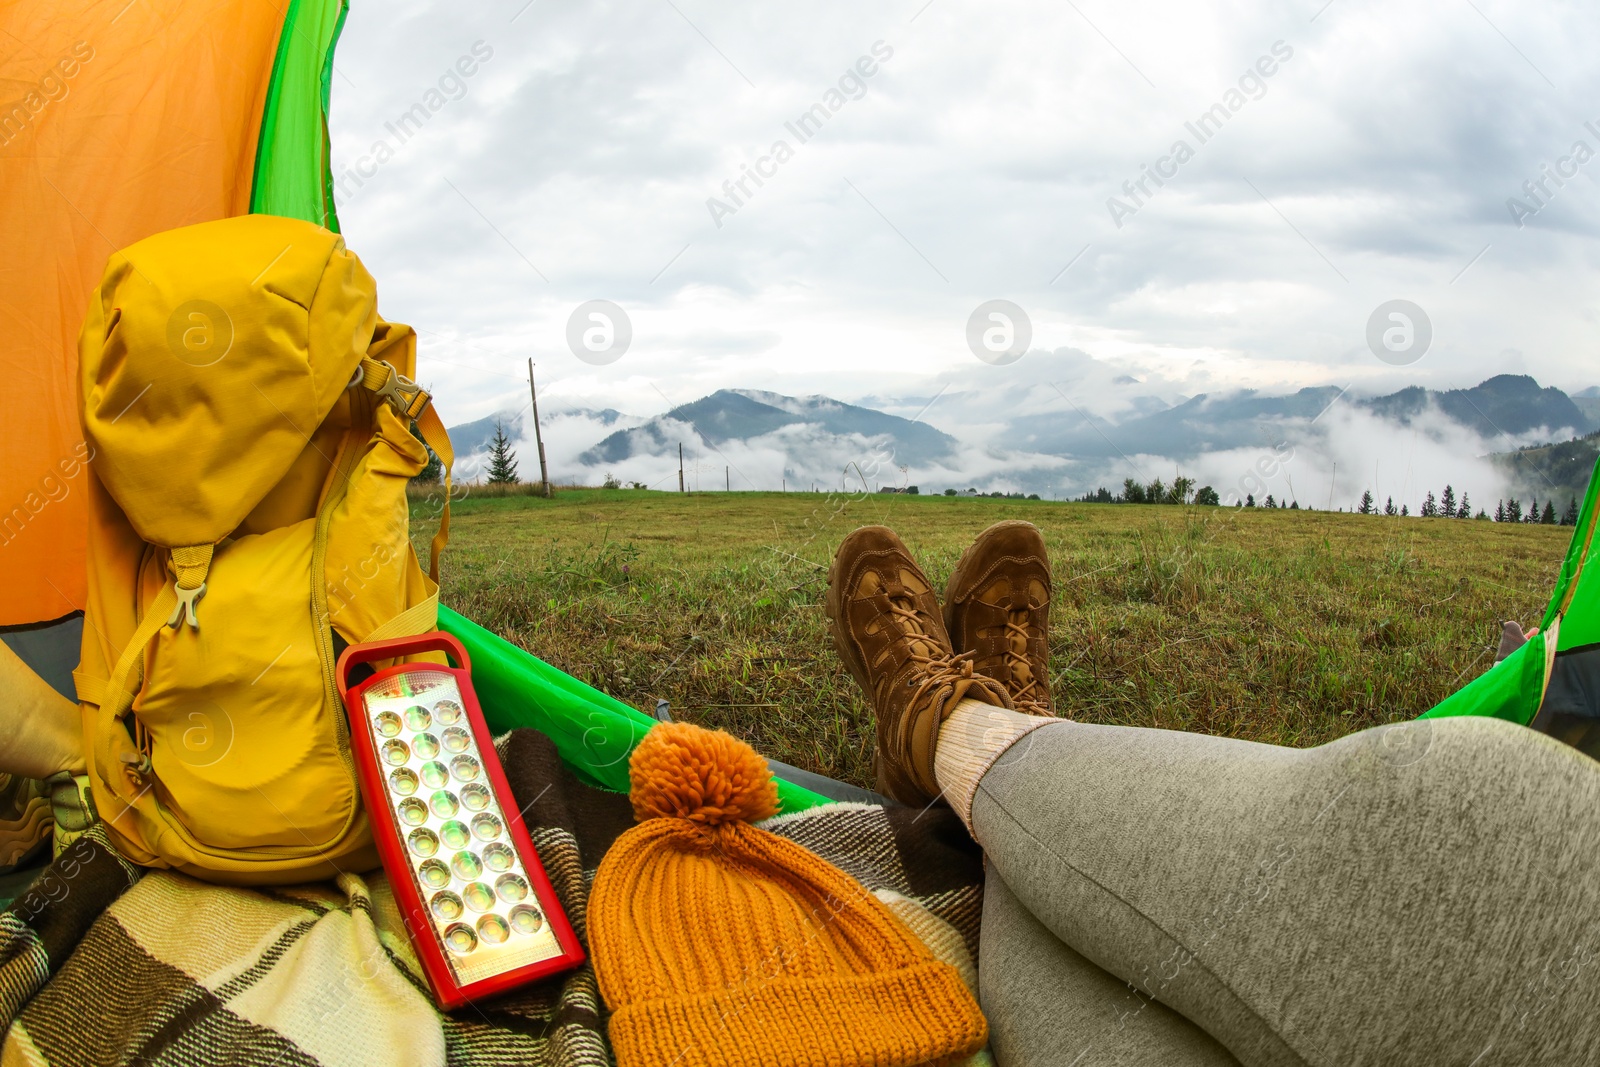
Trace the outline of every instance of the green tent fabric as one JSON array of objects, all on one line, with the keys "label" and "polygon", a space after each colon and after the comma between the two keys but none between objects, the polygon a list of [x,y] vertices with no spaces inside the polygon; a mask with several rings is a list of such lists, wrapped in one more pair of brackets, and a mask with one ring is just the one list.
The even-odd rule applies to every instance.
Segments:
[{"label": "green tent fabric", "polygon": [[300,218],[340,232],[334,204],[327,119],[330,101],[334,49],[348,13],[348,0],[291,0],[286,12],[262,116],[252,188],[251,213]]},{"label": "green tent fabric", "polygon": [[1587,566],[1594,546],[1596,526],[1600,518],[1600,465],[1597,461],[1566,555],[1538,633],[1510,656],[1422,715],[1422,719],[1466,715],[1492,716],[1535,727],[1600,759],[1600,566]]},{"label": "green tent fabric", "polygon": [[[562,672],[448,608],[440,606],[439,627],[460,640],[471,658],[473,683],[491,730],[497,733],[517,727],[533,727],[552,739],[564,761],[592,785],[622,793],[628,790],[628,756],[656,720]],[[828,803],[828,799],[778,777],[777,782],[780,812],[792,812]]]}]

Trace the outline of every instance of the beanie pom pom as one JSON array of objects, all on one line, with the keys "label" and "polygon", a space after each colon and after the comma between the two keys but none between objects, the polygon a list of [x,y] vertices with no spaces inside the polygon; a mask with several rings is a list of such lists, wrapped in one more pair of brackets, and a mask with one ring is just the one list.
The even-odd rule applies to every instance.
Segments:
[{"label": "beanie pom pom", "polygon": [[679,818],[714,827],[730,821],[755,822],[773,815],[777,808],[777,791],[766,763],[748,744],[723,731],[712,731],[680,721],[655,725],[634,750],[629,765],[632,805],[636,819]]}]

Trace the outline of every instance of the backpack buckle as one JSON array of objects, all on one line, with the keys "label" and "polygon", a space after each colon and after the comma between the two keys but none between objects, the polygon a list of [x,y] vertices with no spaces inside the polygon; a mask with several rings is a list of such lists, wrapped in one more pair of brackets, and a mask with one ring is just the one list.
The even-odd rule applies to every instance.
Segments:
[{"label": "backpack buckle", "polygon": [[152,763],[150,755],[144,752],[124,752],[120,754],[120,761],[129,777],[133,779],[136,784],[143,784],[144,780],[152,771]]},{"label": "backpack buckle", "polygon": [[384,380],[372,389],[377,397],[388,402],[403,416],[414,421],[423,411],[431,400],[431,395],[414,382],[402,375],[388,361],[376,361],[387,372]]},{"label": "backpack buckle", "polygon": [[175,583],[174,586],[178,601],[165,624],[170,628],[177,629],[184,620],[185,616],[191,629],[199,629],[196,610],[197,603],[206,593],[206,585],[203,581],[197,588],[187,589]]}]

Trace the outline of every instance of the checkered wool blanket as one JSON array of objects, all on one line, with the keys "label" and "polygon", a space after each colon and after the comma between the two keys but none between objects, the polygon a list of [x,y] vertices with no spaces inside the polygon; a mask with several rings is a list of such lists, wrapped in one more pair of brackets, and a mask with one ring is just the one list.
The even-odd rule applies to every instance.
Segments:
[{"label": "checkered wool blanket", "polygon": [[[604,1009],[591,966],[449,1014],[434,1009],[383,873],[345,874],[333,882],[278,889],[221,888],[168,872],[143,872],[123,862],[96,827],[62,854],[12,907],[0,915],[0,1024],[7,1029],[0,1064],[101,1065],[315,1065],[416,1064],[600,1066],[612,1062],[604,1036]],[[932,948],[972,980],[981,902],[981,855],[950,812],[840,803],[776,818],[763,825],[834,862],[887,902]],[[561,764],[550,741],[531,729],[502,737],[498,748],[537,849],[580,938],[585,937],[585,905],[595,870],[608,845],[633,822],[627,797],[586,787]]]}]

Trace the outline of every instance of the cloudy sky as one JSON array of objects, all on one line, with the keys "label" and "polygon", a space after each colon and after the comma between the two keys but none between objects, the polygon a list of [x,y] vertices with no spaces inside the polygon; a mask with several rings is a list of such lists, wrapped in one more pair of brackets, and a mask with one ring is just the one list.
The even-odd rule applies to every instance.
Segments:
[{"label": "cloudy sky", "polygon": [[[353,4],[333,75],[333,154],[343,232],[379,279],[383,313],[420,329],[423,373],[452,424],[523,403],[527,357],[538,361],[542,402],[653,414],[726,386],[885,401],[957,392],[1015,396],[1019,384],[1056,382],[1063,412],[1116,406],[1103,381],[1125,373],[1154,395],[1331,384],[1379,393],[1414,383],[1461,387],[1508,370],[1574,391],[1600,382],[1596,343],[1600,153],[1600,19],[1584,4],[1518,5],[1509,0],[1059,3],[910,0],[888,4],[720,5],[698,0],[415,2]],[[1032,324],[1029,354],[1006,366],[982,363],[968,346],[968,318],[993,299],[1015,302]],[[1368,319],[1392,299],[1412,300],[1431,323],[1432,344],[1418,361],[1392,367],[1368,349]],[[614,301],[632,323],[628,350],[605,366],[582,361],[568,348],[568,318],[589,300]]]}]

